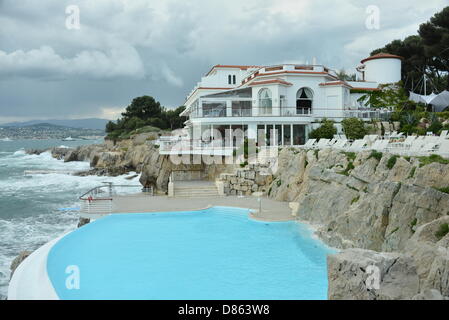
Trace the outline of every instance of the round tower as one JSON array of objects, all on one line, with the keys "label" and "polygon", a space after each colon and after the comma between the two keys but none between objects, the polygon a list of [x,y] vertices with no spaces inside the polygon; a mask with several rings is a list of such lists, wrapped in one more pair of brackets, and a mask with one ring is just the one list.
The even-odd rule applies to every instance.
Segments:
[{"label": "round tower", "polygon": [[361,61],[363,65],[362,68],[364,75],[364,81],[372,81],[381,84],[395,83],[401,80],[402,57],[395,55],[383,53],[380,53],[369,57]]}]

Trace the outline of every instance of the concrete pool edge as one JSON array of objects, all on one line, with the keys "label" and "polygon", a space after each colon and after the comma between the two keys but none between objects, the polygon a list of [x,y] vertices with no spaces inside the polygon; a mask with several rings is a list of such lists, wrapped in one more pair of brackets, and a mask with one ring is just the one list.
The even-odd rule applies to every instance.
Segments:
[{"label": "concrete pool edge", "polygon": [[48,242],[36,250],[19,265],[15,271],[10,281],[8,288],[8,300],[57,300],[61,299],[58,297],[47,272],[47,260],[49,252],[54,245],[68,233],[63,235]]}]

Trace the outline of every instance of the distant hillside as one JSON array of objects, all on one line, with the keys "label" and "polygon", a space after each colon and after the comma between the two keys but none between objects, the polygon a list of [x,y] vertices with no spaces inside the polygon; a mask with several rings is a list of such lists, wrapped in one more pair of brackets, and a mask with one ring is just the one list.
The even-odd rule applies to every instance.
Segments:
[{"label": "distant hillside", "polygon": [[85,119],[78,119],[56,120],[34,120],[23,122],[15,122],[3,124],[0,124],[1,127],[21,127],[34,125],[38,124],[39,125],[44,123],[47,124],[68,127],[74,128],[91,129],[104,130],[106,124],[109,120],[97,118],[89,118]]},{"label": "distant hillside", "polygon": [[12,140],[23,139],[65,139],[70,137],[72,139],[89,139],[103,137],[105,133],[104,128],[100,129],[81,128],[77,128],[43,122],[34,124],[20,125],[0,126],[0,139],[8,139]]}]

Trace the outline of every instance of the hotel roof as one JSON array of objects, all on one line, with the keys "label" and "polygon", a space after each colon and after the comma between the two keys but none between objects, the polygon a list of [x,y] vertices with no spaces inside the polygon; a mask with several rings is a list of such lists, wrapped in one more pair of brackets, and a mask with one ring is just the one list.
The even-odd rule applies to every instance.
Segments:
[{"label": "hotel roof", "polygon": [[252,68],[260,68],[260,66],[250,65],[222,65],[218,64],[218,65],[213,66],[206,75],[206,76],[210,74],[215,68],[224,68],[235,69],[246,70]]},{"label": "hotel roof", "polygon": [[366,61],[378,59],[389,59],[387,58],[396,59],[404,59],[403,57],[396,55],[385,53],[379,53],[364,59],[361,62],[362,64],[366,62]]}]

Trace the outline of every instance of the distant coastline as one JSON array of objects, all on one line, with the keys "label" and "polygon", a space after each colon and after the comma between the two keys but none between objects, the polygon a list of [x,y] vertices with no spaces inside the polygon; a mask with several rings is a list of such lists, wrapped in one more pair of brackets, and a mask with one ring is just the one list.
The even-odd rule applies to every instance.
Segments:
[{"label": "distant coastline", "polygon": [[20,127],[18,126],[0,126],[0,141],[7,141],[23,139],[34,140],[61,139],[62,140],[96,140],[105,136],[104,130],[100,129],[77,128],[55,125],[47,123],[42,123],[38,124],[30,125]]}]

